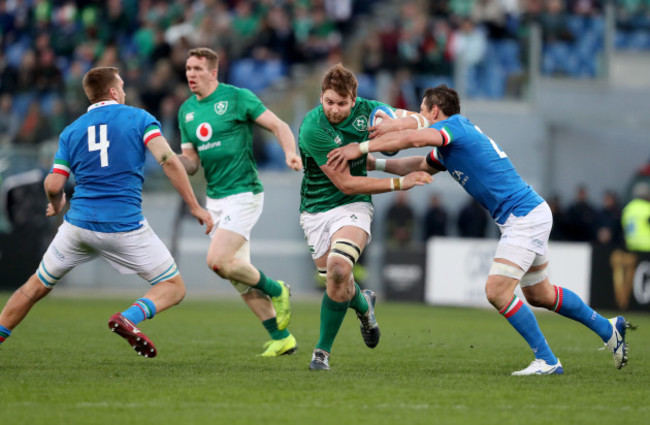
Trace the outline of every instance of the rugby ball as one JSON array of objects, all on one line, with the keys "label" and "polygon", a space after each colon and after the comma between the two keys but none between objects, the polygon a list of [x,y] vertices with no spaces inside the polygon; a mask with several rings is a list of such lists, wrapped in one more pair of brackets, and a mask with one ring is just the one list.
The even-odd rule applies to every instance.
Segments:
[{"label": "rugby ball", "polygon": [[370,126],[374,126],[378,124],[383,120],[383,116],[380,114],[376,114],[380,111],[383,112],[392,119],[396,119],[397,117],[394,111],[389,107],[383,105],[375,107],[370,113],[369,120]]},{"label": "rugby ball", "polygon": [[[396,119],[397,117],[394,111],[389,106],[381,105],[374,108],[371,112],[369,118],[369,122],[370,126],[374,126],[380,123],[384,119],[384,115],[380,114],[376,114],[380,111],[386,114],[390,119]],[[397,155],[398,151],[394,152],[380,152],[386,156],[392,156]]]}]

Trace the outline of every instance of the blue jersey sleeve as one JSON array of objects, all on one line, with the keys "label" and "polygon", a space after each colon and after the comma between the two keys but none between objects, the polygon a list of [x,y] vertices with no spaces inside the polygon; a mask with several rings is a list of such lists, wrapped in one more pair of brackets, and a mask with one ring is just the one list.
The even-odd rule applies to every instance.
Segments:
[{"label": "blue jersey sleeve", "polygon": [[71,171],[70,164],[70,159],[68,151],[67,142],[66,132],[64,131],[59,139],[58,149],[55,155],[52,169],[49,171],[52,173],[58,173],[63,175],[69,177]]}]

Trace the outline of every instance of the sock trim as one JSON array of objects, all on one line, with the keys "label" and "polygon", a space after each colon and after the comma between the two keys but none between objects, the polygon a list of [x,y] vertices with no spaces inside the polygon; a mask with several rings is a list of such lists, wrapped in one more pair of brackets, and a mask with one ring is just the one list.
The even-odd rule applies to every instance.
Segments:
[{"label": "sock trim", "polygon": [[11,334],[11,330],[8,329],[0,325],[0,343],[4,342]]},{"label": "sock trim", "polygon": [[563,291],[562,287],[556,286],[554,284],[555,292],[555,298],[554,305],[552,309],[553,311],[557,313],[561,309],[563,300]]},{"label": "sock trim", "polygon": [[511,317],[518,312],[521,307],[523,306],[523,302],[516,296],[518,295],[513,295],[511,300],[503,309],[498,312],[503,315],[506,319]]},{"label": "sock trim", "polygon": [[133,306],[135,306],[141,309],[146,319],[150,319],[154,317],[155,313],[155,304],[150,300],[146,298],[140,298],[134,302]]}]

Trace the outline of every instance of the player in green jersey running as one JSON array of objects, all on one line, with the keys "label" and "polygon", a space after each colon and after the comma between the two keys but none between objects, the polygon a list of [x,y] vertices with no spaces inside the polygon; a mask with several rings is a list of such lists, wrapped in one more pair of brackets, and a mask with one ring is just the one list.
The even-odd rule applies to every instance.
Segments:
[{"label": "player in green jersey running", "polygon": [[[352,72],[338,64],[327,70],[322,83],[320,105],[306,114],[300,129],[299,146],[302,160],[305,166],[301,190],[301,225],[305,233],[311,254],[320,276],[326,278],[326,289],[321,306],[320,336],[309,367],[313,370],[329,370],[329,358],[334,340],[344,319],[348,307],[355,311],[360,321],[363,339],[368,347],[373,348],[379,343],[380,331],[374,316],[375,294],[369,290],[362,291],[352,278],[352,268],[370,239],[370,227],[373,211],[370,195],[398,190],[407,190],[415,186],[431,182],[431,176],[424,172],[414,172],[400,178],[367,178],[367,169],[381,170],[385,160],[377,160],[370,155],[366,155],[346,165],[345,169],[337,170],[327,165],[327,153],[338,147],[368,139],[368,117],[372,110],[383,103],[357,97],[357,80]],[[415,126],[420,117],[415,114],[416,120],[400,120]]]},{"label": "player in green jersey running", "polygon": [[183,103],[178,114],[183,154],[179,156],[189,175],[194,175],[202,164],[207,184],[206,208],[212,215],[215,225],[207,257],[208,266],[222,278],[230,280],[246,303],[260,320],[272,338],[264,346],[263,358],[295,353],[297,342],[287,329],[290,320],[289,287],[284,282],[271,279],[250,263],[250,231],[261,215],[263,204],[263,189],[253,155],[252,142],[253,124],[258,125],[274,133],[285,153],[287,167],[297,171],[302,169],[302,160],[296,153],[295,139],[289,126],[272,112],[250,91],[219,82],[217,78],[218,56],[212,49],[196,48],[189,51],[186,63],[186,76],[193,95]]}]

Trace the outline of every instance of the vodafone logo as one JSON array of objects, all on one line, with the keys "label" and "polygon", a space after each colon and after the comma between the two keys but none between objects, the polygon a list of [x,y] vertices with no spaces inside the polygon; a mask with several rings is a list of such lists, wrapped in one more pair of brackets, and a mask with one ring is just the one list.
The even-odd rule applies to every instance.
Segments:
[{"label": "vodafone logo", "polygon": [[204,142],[208,141],[212,137],[213,131],[211,125],[208,123],[202,123],[197,127],[196,131],[196,135],[199,140]]}]

